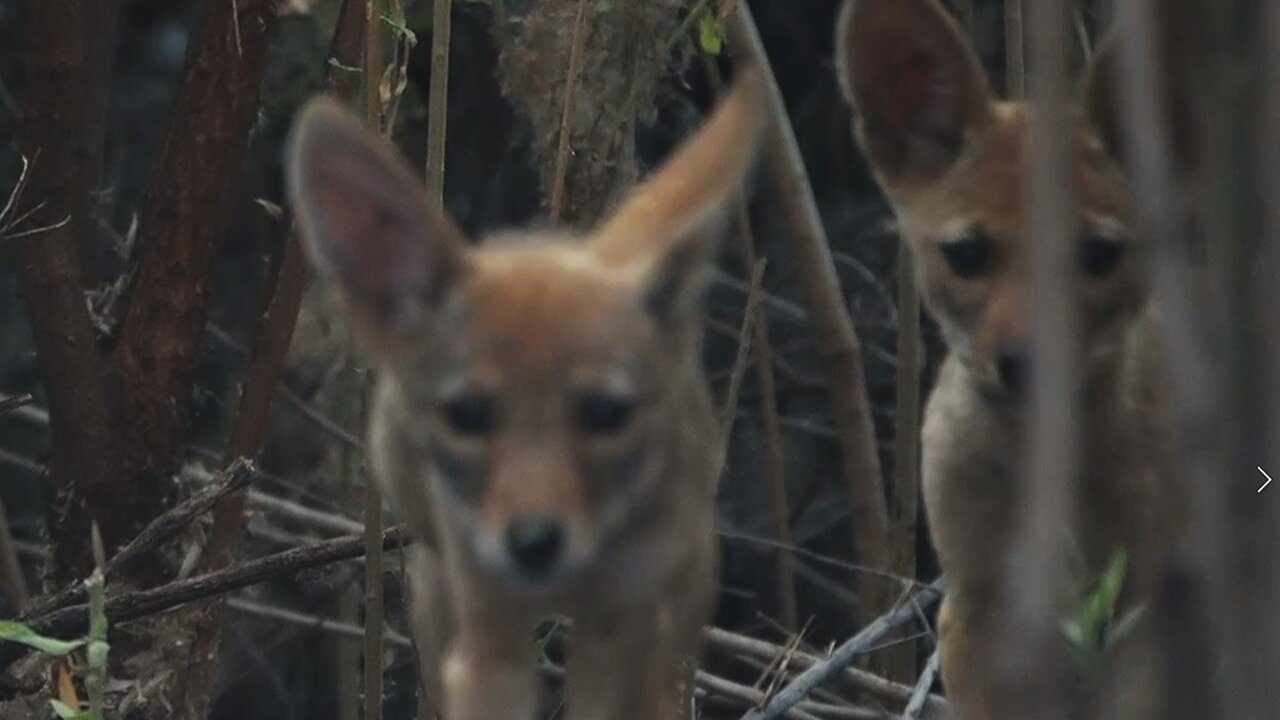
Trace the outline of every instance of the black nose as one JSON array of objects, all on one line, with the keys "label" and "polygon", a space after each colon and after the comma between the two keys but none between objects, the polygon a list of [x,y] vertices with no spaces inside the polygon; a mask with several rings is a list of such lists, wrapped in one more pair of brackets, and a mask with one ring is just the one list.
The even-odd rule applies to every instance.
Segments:
[{"label": "black nose", "polygon": [[527,517],[514,519],[508,524],[505,534],[507,551],[521,571],[532,576],[544,574],[554,566],[560,555],[563,543],[563,528],[557,521],[543,517]]},{"label": "black nose", "polygon": [[1027,351],[1023,348],[1013,348],[1000,351],[997,358],[997,371],[1001,384],[1008,390],[1016,392],[1021,391],[1026,380],[1027,368],[1029,361]]}]

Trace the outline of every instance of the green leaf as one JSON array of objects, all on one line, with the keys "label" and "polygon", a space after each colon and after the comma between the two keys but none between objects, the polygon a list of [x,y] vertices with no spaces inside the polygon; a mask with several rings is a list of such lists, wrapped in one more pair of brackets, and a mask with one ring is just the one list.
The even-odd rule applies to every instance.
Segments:
[{"label": "green leaf", "polygon": [[63,720],[84,720],[88,716],[87,711],[75,709],[57,699],[50,699],[49,701],[55,713]]},{"label": "green leaf", "polygon": [[1125,578],[1127,566],[1127,553],[1122,549],[1116,551],[1112,556],[1110,563],[1100,579],[1097,595],[1101,604],[1105,607],[1106,619],[1110,621],[1118,602]]},{"label": "green leaf", "polygon": [[595,7],[596,12],[603,13],[612,11],[616,5],[616,0],[597,0]]},{"label": "green leaf", "polygon": [[83,640],[67,641],[40,635],[22,623],[11,621],[0,620],[0,640],[18,642],[27,645],[47,654],[58,656],[63,656],[77,649],[83,645]]},{"label": "green leaf", "polygon": [[722,52],[723,38],[722,29],[719,22],[714,13],[710,12],[704,12],[699,19],[698,23],[699,31],[699,43],[703,52],[712,55],[718,55]]}]

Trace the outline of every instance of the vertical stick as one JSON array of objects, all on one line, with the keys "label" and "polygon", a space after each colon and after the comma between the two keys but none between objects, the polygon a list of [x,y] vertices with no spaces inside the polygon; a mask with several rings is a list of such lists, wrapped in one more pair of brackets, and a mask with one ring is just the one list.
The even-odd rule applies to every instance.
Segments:
[{"label": "vertical stick", "polygon": [[572,130],[572,117],[577,84],[581,71],[581,56],[586,34],[586,14],[590,0],[580,0],[576,15],[563,100],[556,161],[549,212],[552,223],[557,222],[562,216]]},{"label": "vertical stick", "polygon": [[[1255,319],[1258,324],[1260,354],[1259,366],[1267,369],[1263,396],[1270,399],[1265,411],[1262,462],[1269,475],[1280,476],[1280,329],[1275,322],[1280,316],[1280,180],[1275,169],[1280,168],[1280,2],[1265,3],[1265,28],[1261,41],[1266,53],[1262,82],[1265,89],[1263,121],[1259,125],[1261,134],[1258,140],[1261,149],[1259,175],[1263,179],[1264,224],[1263,243],[1254,277]],[[1262,630],[1266,649],[1265,666],[1257,670],[1259,674],[1280,675],[1280,623],[1273,613],[1267,613]],[[1277,519],[1278,496],[1272,495],[1266,506],[1269,520],[1264,526],[1267,534],[1260,554],[1271,558],[1280,557],[1280,523]],[[1280,576],[1273,564],[1269,569],[1269,586],[1261,604],[1274,608],[1280,603]]]},{"label": "vertical stick", "polygon": [[[778,410],[771,344],[764,303],[759,301],[753,307],[753,344],[756,350],[756,377],[761,397],[760,411],[764,442],[764,475],[769,488],[774,537],[778,547],[775,552],[783,626],[794,633],[799,627],[799,613],[795,590],[795,576],[787,485],[780,415]],[[733,201],[738,230],[736,238],[743,268],[749,272],[766,260],[757,258],[746,199],[740,192]],[[704,56],[710,82],[717,97],[723,92],[724,83],[714,57]]]},{"label": "vertical stick", "polygon": [[[383,649],[383,594],[382,501],[377,487],[363,470],[355,453],[348,471],[353,478],[358,476],[364,478],[365,494],[364,520],[365,554],[364,691],[365,703],[364,720],[380,720],[383,689],[382,665]],[[365,105],[366,122],[374,132],[381,133],[383,120],[380,87],[383,72],[383,55],[381,5],[380,0],[367,0],[364,55]],[[353,381],[352,404],[355,409],[353,426],[364,424],[369,382],[351,360],[350,371]]]},{"label": "vertical stick", "polygon": [[1015,716],[1058,720],[1072,716],[1069,705],[1071,669],[1060,639],[1057,613],[1064,590],[1065,541],[1074,506],[1079,428],[1077,413],[1078,371],[1072,257],[1074,226],[1068,165],[1072,146],[1067,101],[1065,6],[1054,2],[1032,2],[1028,14],[1028,42],[1032,52],[1031,155],[1033,159],[1029,203],[1030,235],[1036,239],[1032,255],[1032,306],[1030,315],[1032,372],[1029,442],[1026,458],[1021,538],[1008,592],[1013,629],[1000,671],[1010,685],[1008,696]]},{"label": "vertical stick", "polygon": [[1275,267],[1259,266],[1258,240],[1264,223],[1259,190],[1277,168],[1258,165],[1258,157],[1275,149],[1258,147],[1259,133],[1276,119],[1258,114],[1257,99],[1266,95],[1261,80],[1274,78],[1274,70],[1259,71],[1259,65],[1268,55],[1262,21],[1272,4],[1237,0],[1192,3],[1198,9],[1195,26],[1207,40],[1204,57],[1194,66],[1198,79],[1195,96],[1203,104],[1199,116],[1206,124],[1203,176],[1210,179],[1204,217],[1209,238],[1210,260],[1222,301],[1221,383],[1216,390],[1226,403],[1219,427],[1225,445],[1225,482],[1219,481],[1222,515],[1217,572],[1211,587],[1220,595],[1213,616],[1221,619],[1222,663],[1221,717],[1274,716],[1273,672],[1277,664],[1274,621],[1277,579],[1275,551],[1279,526],[1276,500],[1239,487],[1239,477],[1256,478],[1261,455],[1275,452],[1265,444],[1273,433],[1265,416],[1270,368],[1260,362],[1265,356],[1264,334],[1274,332],[1275,318],[1255,315],[1274,301],[1266,299],[1277,290],[1265,281],[1276,277]]},{"label": "vertical stick", "polygon": [[443,190],[446,154],[448,90],[449,82],[449,61],[451,41],[451,0],[434,0],[429,108],[428,143],[426,163],[426,183],[430,192],[438,203],[443,203]]},{"label": "vertical stick", "polygon": [[[1154,613],[1163,640],[1166,717],[1191,719],[1216,716],[1213,634],[1203,602],[1207,572],[1218,553],[1221,515],[1219,443],[1198,428],[1216,427],[1213,367],[1200,341],[1192,278],[1182,249],[1186,247],[1183,209],[1178,203],[1171,152],[1173,133],[1164,110],[1168,103],[1166,83],[1159,81],[1178,72],[1175,68],[1161,68],[1158,60],[1171,58],[1175,49],[1156,46],[1169,36],[1157,30],[1159,17],[1150,0],[1127,0],[1119,5],[1118,88],[1135,222],[1134,233],[1148,240],[1153,248],[1151,274],[1153,298],[1167,320],[1162,332],[1169,370],[1175,463],[1187,480],[1196,512],[1188,549],[1196,555],[1186,558],[1184,549],[1174,548],[1173,568],[1164,569],[1166,576]],[[1183,46],[1177,53],[1191,53],[1195,49]]]},{"label": "vertical stick", "polygon": [[10,602],[10,608],[14,615],[18,615],[25,609],[30,597],[22,567],[18,557],[5,506],[0,501],[0,584]]},{"label": "vertical stick", "polygon": [[1006,81],[1006,95],[1011,99],[1026,97],[1025,66],[1025,57],[1024,53],[1025,41],[1022,0],[1005,0],[1005,15]]},{"label": "vertical stick", "polygon": [[[765,70],[771,117],[763,154],[766,178],[781,207],[788,226],[788,236],[804,281],[804,301],[811,321],[817,354],[828,388],[842,452],[843,472],[853,529],[855,558],[862,563],[876,568],[892,567],[887,513],[871,409],[864,376],[860,342],[845,303],[821,221],[787,111],[747,3],[738,2],[728,24],[730,40],[737,59],[754,63]],[[880,579],[863,572],[855,579],[863,617],[873,617],[889,606],[887,588]]]}]

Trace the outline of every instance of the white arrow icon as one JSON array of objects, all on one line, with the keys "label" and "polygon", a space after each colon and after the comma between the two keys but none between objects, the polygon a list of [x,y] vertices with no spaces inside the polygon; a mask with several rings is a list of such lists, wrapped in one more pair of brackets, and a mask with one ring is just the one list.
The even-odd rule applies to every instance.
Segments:
[{"label": "white arrow icon", "polygon": [[1260,493],[1272,482],[1271,476],[1259,466],[1257,469],[1267,480],[1259,487],[1257,492]]}]

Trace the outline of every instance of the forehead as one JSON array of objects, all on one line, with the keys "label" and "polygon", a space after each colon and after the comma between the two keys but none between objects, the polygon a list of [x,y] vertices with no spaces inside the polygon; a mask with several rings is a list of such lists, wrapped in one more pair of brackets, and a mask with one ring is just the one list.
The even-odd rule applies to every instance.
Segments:
[{"label": "forehead", "polygon": [[[941,181],[922,185],[910,202],[913,217],[931,229],[982,225],[987,232],[999,237],[1016,237],[1026,233],[1028,221],[1027,203],[1031,177],[1031,120],[1025,103],[997,103],[994,122],[978,132],[953,169]],[[1125,182],[1118,165],[1108,153],[1094,130],[1078,116],[1073,116],[1070,136],[1071,152],[1068,157],[1079,222],[1091,226],[1110,225],[1124,222],[1127,215]]]},{"label": "forehead", "polygon": [[634,286],[621,271],[603,264],[573,240],[510,245],[505,243],[483,246],[473,254],[472,270],[454,302],[456,313],[445,338],[464,357],[480,359],[529,375],[554,374],[573,369],[564,367],[565,362],[611,362],[621,358],[629,341],[647,330]]}]

